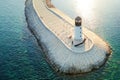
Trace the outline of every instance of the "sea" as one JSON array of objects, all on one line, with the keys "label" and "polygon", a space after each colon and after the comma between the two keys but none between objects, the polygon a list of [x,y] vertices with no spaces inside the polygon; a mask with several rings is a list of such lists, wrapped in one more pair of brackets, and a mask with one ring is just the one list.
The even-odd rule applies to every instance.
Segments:
[{"label": "sea", "polygon": [[52,0],[52,2],[55,6],[57,8],[64,12],[67,15],[73,19],[78,16],[82,17],[83,22],[82,26],[87,28],[94,32],[110,45],[112,50],[112,53],[109,58],[105,65],[103,66],[99,69],[88,73],[75,75],[66,75],[55,72],[47,62],[41,48],[39,46],[34,36],[30,31],[27,24],[25,14],[25,0],[0,0],[0,80],[120,80],[120,55],[119,57],[120,51],[120,4],[120,0]]}]

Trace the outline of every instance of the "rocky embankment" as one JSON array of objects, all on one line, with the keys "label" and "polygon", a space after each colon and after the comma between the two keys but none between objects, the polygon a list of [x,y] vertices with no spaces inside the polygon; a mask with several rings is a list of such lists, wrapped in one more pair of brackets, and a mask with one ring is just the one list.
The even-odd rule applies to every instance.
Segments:
[{"label": "rocky embankment", "polygon": [[[45,6],[42,0],[27,0],[25,4],[26,5],[25,10],[25,14],[28,25],[28,27],[32,33],[33,33],[36,38],[46,57],[46,59],[57,72],[72,74],[83,73],[88,72],[94,69],[98,68],[103,65],[106,61],[108,57],[108,56],[111,52],[109,45],[105,43],[105,42],[92,32],[88,30],[85,27],[83,30],[85,35],[86,34],[88,36],[95,36],[90,38],[91,39],[94,41],[94,45],[92,49],[89,51],[82,54],[77,54],[68,49],[56,35],[46,27],[47,23],[46,24],[44,20],[45,18],[46,17],[51,17],[49,16],[40,17],[43,16],[42,13],[45,9],[48,10]],[[56,18],[58,16],[54,16],[55,15],[53,12],[53,14],[49,14],[49,10],[48,13],[45,14],[50,15],[52,15],[53,16]],[[44,9],[44,10],[41,9],[45,8]],[[49,20],[51,18],[47,19]],[[52,22],[51,19],[50,21]],[[63,19],[62,21],[64,21]]]}]

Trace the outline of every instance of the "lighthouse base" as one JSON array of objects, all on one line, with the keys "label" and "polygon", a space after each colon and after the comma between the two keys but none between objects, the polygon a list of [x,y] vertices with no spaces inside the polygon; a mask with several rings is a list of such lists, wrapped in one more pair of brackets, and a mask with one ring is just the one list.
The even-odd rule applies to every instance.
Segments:
[{"label": "lighthouse base", "polygon": [[85,39],[84,35],[82,35],[82,39],[73,39],[72,44],[76,47],[84,43],[86,39]]},{"label": "lighthouse base", "polygon": [[76,40],[72,41],[72,44],[76,47],[84,43],[86,39],[85,38],[82,40]]}]

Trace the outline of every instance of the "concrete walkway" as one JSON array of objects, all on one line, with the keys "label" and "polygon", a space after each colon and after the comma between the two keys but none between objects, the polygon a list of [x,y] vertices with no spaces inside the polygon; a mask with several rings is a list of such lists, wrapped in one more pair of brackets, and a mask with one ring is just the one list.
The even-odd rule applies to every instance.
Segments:
[{"label": "concrete walkway", "polygon": [[[91,71],[94,68],[99,68],[105,61],[107,57],[106,54],[110,53],[110,49],[108,45],[99,37],[97,35],[90,31],[85,28],[83,28],[83,30],[84,34],[88,37],[88,41],[91,40],[94,42],[94,46],[89,50],[81,54],[76,54],[76,52],[72,51],[64,45],[71,41],[69,41],[68,37],[70,34],[68,33],[72,33],[73,28],[71,21],[70,24],[66,23],[65,16],[61,16],[64,18],[61,18],[54,13],[52,12],[46,7],[45,2],[42,1],[44,0],[32,0],[34,1],[29,0],[32,2],[26,7],[31,8],[26,10],[26,11],[28,19],[28,22],[30,26],[33,30],[34,34],[38,37],[36,38],[41,41],[41,44],[43,44],[47,47],[45,48],[49,51],[45,54],[48,56],[49,60],[50,63],[61,72],[68,73],[79,73]],[[33,7],[32,5],[33,3]],[[44,23],[44,27],[43,25]],[[62,38],[62,42],[61,40]]]}]

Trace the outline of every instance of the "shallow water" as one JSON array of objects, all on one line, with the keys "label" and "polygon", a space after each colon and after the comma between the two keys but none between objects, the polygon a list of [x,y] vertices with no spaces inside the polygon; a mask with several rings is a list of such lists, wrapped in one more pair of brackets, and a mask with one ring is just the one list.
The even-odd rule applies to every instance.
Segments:
[{"label": "shallow water", "polygon": [[[120,60],[118,55],[120,52],[120,45],[119,47],[120,38],[119,33],[120,35],[120,25],[119,20],[120,22],[120,17],[119,12],[120,14],[119,8],[120,10],[119,4],[119,0],[115,0],[114,2],[111,0],[112,2],[109,1],[109,3],[107,7],[105,4],[109,0],[104,0],[104,3],[101,1],[95,4],[99,4],[100,5],[94,6],[94,7],[90,13],[90,17],[84,16],[83,15],[84,21],[84,26],[87,27],[96,33],[100,36],[111,45],[113,49],[113,53],[104,67],[100,68],[100,69],[83,75],[71,76],[60,75],[54,72],[46,61],[39,46],[38,47],[37,42],[36,40],[27,27],[27,25],[24,13],[24,6],[25,0],[0,0],[0,80],[41,80],[45,79],[56,80],[118,80],[120,79],[119,75],[120,71]],[[63,3],[64,0],[53,0],[54,5],[63,11],[67,14],[72,18],[74,19],[74,17],[79,13],[74,11],[75,7],[72,4],[74,0],[67,0]],[[64,6],[61,6],[61,4],[64,5]],[[64,8],[65,5],[66,8]]]}]

